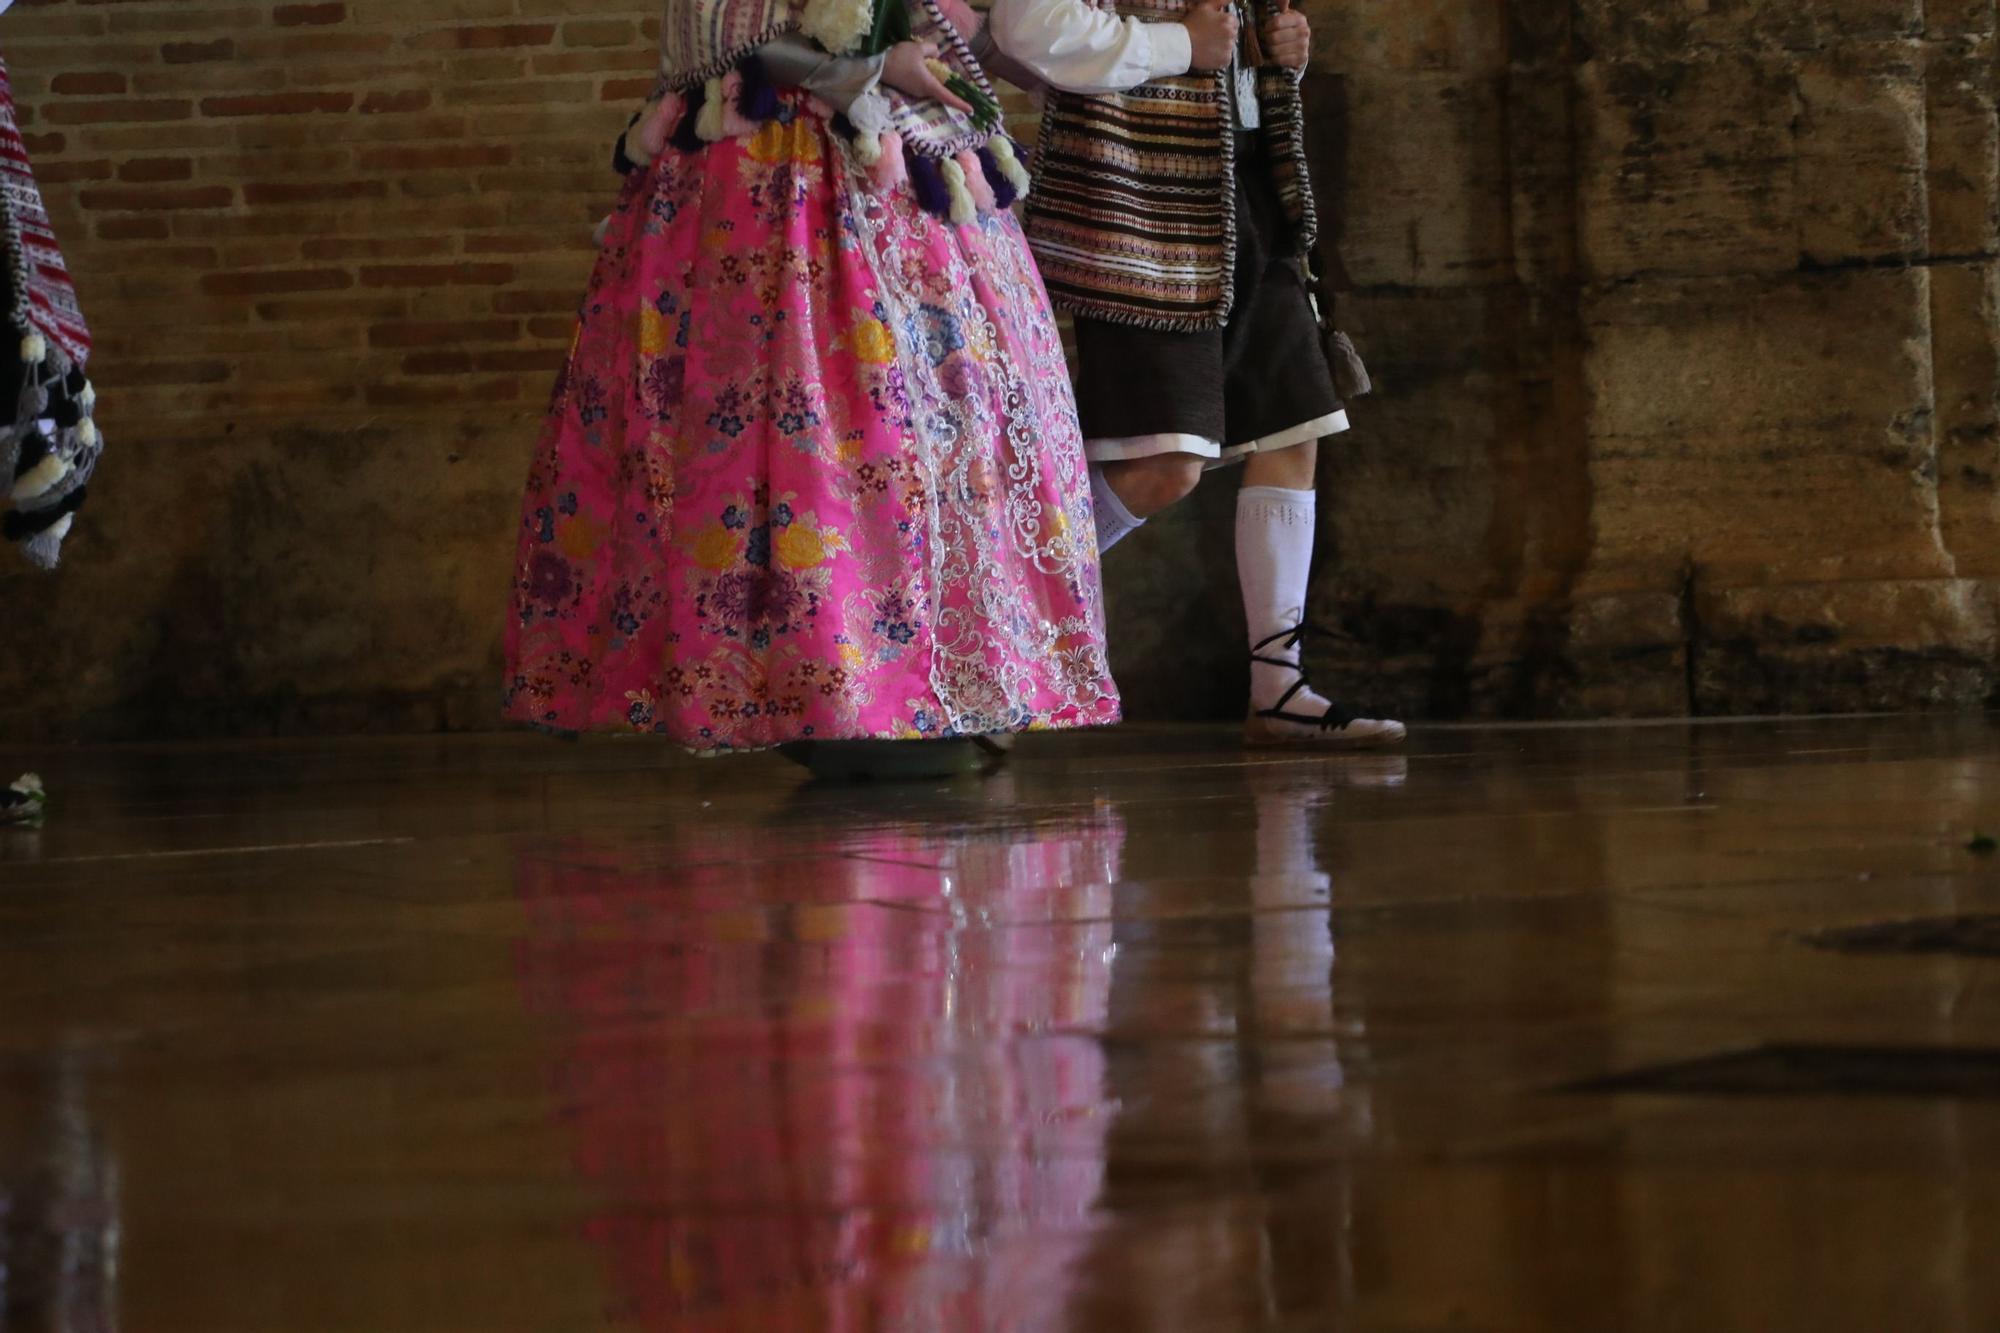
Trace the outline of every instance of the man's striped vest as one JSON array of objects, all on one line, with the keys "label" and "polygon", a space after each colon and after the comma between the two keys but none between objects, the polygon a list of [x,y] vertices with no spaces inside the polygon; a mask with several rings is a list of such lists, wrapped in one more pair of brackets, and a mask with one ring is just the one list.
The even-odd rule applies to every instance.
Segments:
[{"label": "man's striped vest", "polygon": [[[1027,234],[1054,305],[1073,314],[1166,331],[1220,327],[1232,310],[1235,249],[1235,133],[1226,71],[1160,79],[1123,92],[1093,95],[1052,92],[1046,106],[1027,214]],[[1317,227],[1304,145],[1299,71],[1268,67],[1259,72],[1258,89],[1264,143],[1301,255],[1315,243]],[[1098,7],[1149,22],[1177,22],[1189,9],[1188,0],[1094,0]],[[1261,0],[1244,0],[1245,22],[1262,21]]]}]

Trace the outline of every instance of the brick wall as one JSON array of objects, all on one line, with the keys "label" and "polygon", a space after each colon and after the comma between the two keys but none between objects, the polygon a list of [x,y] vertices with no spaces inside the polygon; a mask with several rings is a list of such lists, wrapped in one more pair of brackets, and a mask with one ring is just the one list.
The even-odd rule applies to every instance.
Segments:
[{"label": "brick wall", "polygon": [[610,187],[602,165],[608,136],[651,81],[647,7],[522,5],[510,0],[334,0],[330,3],[218,6],[179,0],[26,0],[3,44],[58,223],[77,251],[85,292],[103,312],[101,374],[117,415],[150,422],[219,413],[234,419],[316,411],[327,427],[454,404],[528,402],[539,395],[587,262],[586,229]]},{"label": "brick wall", "polygon": [[654,8],[581,0],[346,0],[293,4],[151,0],[23,0],[0,27],[30,146],[99,341],[94,368],[110,450],[87,519],[55,580],[0,572],[0,599],[33,651],[0,714],[0,731],[60,712],[89,732],[475,724],[493,714],[500,600],[525,456],[590,263],[589,229],[611,200],[608,145],[651,80]]}]

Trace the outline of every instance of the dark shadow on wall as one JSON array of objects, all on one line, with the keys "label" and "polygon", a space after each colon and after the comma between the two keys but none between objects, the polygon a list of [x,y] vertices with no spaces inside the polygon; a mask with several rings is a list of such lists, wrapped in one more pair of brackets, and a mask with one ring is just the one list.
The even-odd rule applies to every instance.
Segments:
[{"label": "dark shadow on wall", "polygon": [[1129,720],[1214,720],[1243,716],[1248,687],[1247,636],[1234,556],[1234,527],[1240,468],[1209,476],[1189,501],[1152,520],[1106,556],[1105,571],[1110,658]]},{"label": "dark shadow on wall", "polygon": [[[1354,432],[1329,443],[1321,467],[1322,514],[1312,613],[1344,637],[1325,649],[1318,672],[1344,699],[1417,718],[1566,715],[1579,709],[1578,672],[1570,654],[1569,601],[1593,545],[1582,340],[1577,320],[1571,167],[1571,107],[1561,74],[1535,65],[1564,66],[1562,34],[1513,33],[1525,53],[1488,104],[1472,97],[1454,104],[1459,135],[1504,157],[1486,178],[1464,182],[1467,195],[1504,234],[1501,263],[1487,272],[1444,276],[1430,286],[1378,282],[1357,288],[1342,261],[1352,202],[1370,195],[1350,188],[1349,171],[1369,171],[1370,153],[1352,141],[1351,81],[1341,74],[1309,73],[1303,86],[1321,224],[1316,263],[1340,288],[1341,324],[1357,333],[1375,372],[1376,393],[1354,405]],[[1433,541],[1458,553],[1456,561],[1411,559],[1408,553]]]},{"label": "dark shadow on wall", "polygon": [[[53,576],[8,573],[0,582],[8,612],[9,672],[23,681],[0,704],[0,738],[24,742],[486,730],[499,726],[499,641],[524,442],[481,460],[472,446],[497,434],[480,430],[478,440],[402,427],[345,432],[287,428],[128,449],[85,536]],[[162,608],[153,615],[132,615],[132,606]]]}]

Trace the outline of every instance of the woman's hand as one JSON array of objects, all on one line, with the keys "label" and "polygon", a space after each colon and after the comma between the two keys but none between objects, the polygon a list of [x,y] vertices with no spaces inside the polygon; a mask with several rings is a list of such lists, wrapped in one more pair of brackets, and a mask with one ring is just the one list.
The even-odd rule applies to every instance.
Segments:
[{"label": "woman's hand", "polygon": [[1303,69],[1309,62],[1311,54],[1311,33],[1309,23],[1305,15],[1291,8],[1290,0],[1276,0],[1278,10],[1266,19],[1261,31],[1264,58],[1271,64],[1286,68]]},{"label": "woman's hand", "polygon": [[910,96],[934,100],[961,112],[970,114],[972,109],[970,105],[947,88],[927,64],[938,55],[936,44],[911,40],[899,43],[886,52],[882,78],[884,83]]}]

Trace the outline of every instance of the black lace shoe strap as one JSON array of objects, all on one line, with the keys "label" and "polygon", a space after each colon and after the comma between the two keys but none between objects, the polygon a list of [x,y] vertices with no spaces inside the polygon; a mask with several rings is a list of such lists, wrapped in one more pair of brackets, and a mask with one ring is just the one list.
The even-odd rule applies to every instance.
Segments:
[{"label": "black lace shoe strap", "polygon": [[1252,645],[1250,650],[1253,655],[1274,647],[1282,651],[1297,651],[1308,637],[1353,642],[1355,636],[1309,621],[1302,620],[1298,624],[1270,635]]},{"label": "black lace shoe strap", "polygon": [[1316,716],[1289,712],[1286,706],[1301,692],[1311,687],[1302,660],[1266,655],[1267,649],[1298,654],[1307,636],[1342,638],[1346,636],[1301,619],[1298,624],[1266,637],[1252,645],[1249,659],[1254,663],[1292,669],[1297,677],[1273,707],[1257,710],[1258,717],[1331,730],[1343,729],[1358,717],[1337,702],[1329,702],[1325,713]]},{"label": "black lace shoe strap", "polygon": [[1302,672],[1299,677],[1272,707],[1258,710],[1256,716],[1263,718],[1331,730],[1343,729],[1355,720],[1357,715],[1348,711],[1340,703],[1329,701],[1326,712],[1317,716],[1286,711],[1287,705],[1302,691],[1310,686]]}]

